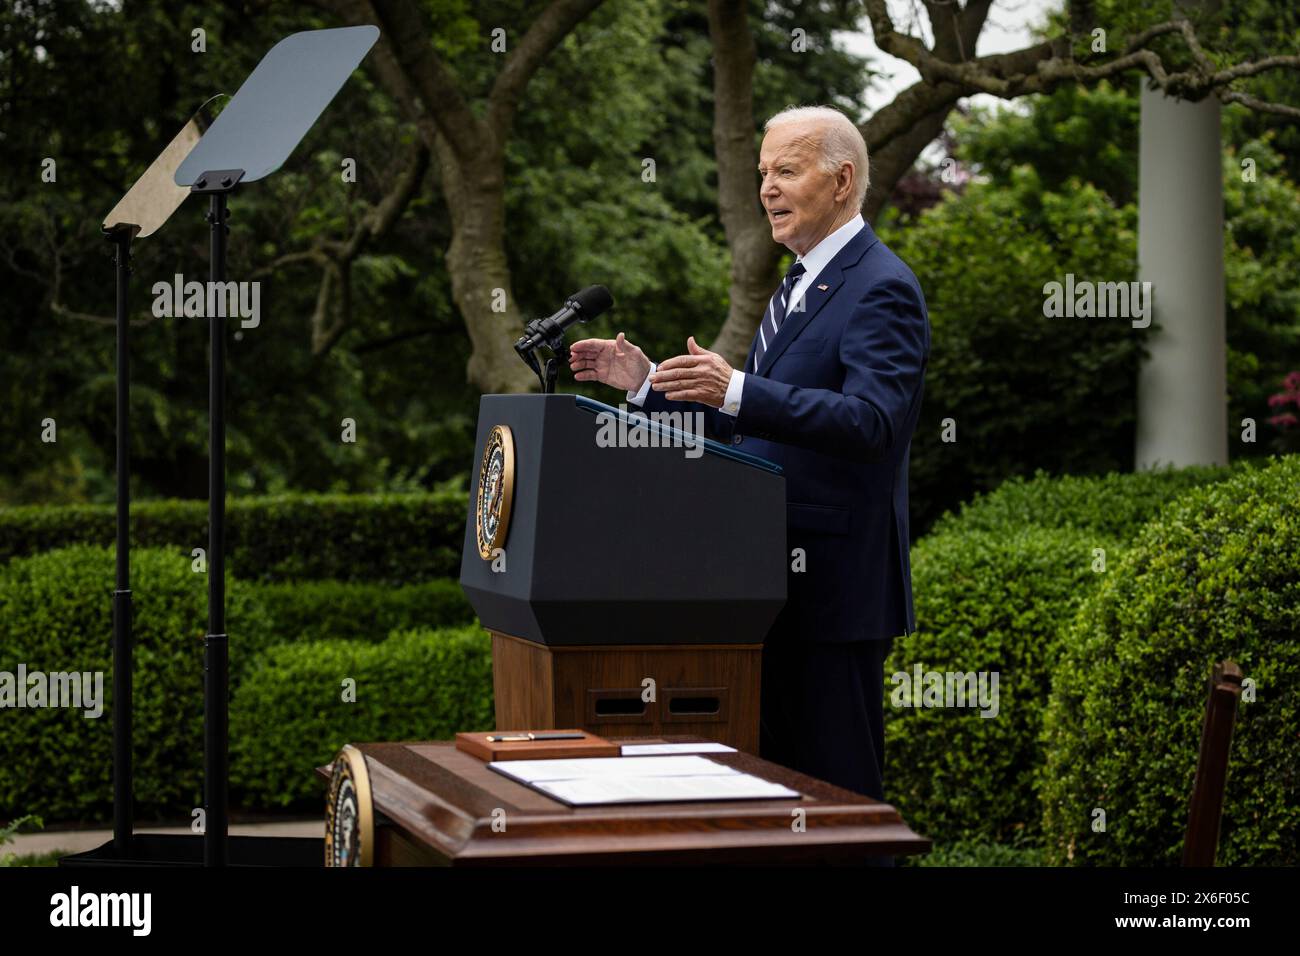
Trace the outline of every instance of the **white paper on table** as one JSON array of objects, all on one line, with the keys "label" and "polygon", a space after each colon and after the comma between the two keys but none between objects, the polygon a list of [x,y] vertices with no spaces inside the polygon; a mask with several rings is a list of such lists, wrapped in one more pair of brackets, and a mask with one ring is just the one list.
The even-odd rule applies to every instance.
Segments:
[{"label": "white paper on table", "polygon": [[801,793],[698,756],[646,756],[634,758],[590,758],[491,762],[489,768],[572,805],[647,802],[799,798]]},{"label": "white paper on table", "polygon": [[700,743],[668,743],[658,744],[624,745],[620,748],[623,756],[640,756],[700,753],[734,753],[737,749],[715,742],[704,742]]},{"label": "white paper on table", "polygon": [[735,774],[740,772],[700,756],[660,756],[638,758],[634,760],[618,757],[495,761],[489,764],[490,768],[525,783],[562,779],[588,778],[599,775],[625,778],[651,776],[706,775]]},{"label": "white paper on table", "polygon": [[719,800],[800,798],[801,794],[780,785],[741,772],[728,775],[715,775],[619,778],[606,776],[580,779],[546,781],[535,784],[537,789],[574,806],[621,803],[703,801]]}]

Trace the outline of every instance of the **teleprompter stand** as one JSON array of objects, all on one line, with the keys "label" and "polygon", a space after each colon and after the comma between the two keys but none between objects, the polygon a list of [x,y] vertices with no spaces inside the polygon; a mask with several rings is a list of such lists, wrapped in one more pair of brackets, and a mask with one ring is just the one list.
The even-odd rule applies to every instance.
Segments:
[{"label": "teleprompter stand", "polygon": [[116,223],[105,235],[115,248],[116,300],[116,512],[115,585],[113,595],[113,753],[114,851],[121,856],[128,853],[133,830],[132,705],[133,701],[132,610],[129,569],[129,329],[128,302],[130,247],[139,226]]},{"label": "teleprompter stand", "polygon": [[[268,52],[210,128],[167,167],[171,184],[181,192],[171,210],[190,192],[209,195],[211,234],[210,281],[225,282],[229,194],[239,186],[278,171],[379,37],[377,26],[299,32],[283,39]],[[208,628],[204,640],[204,824],[201,861],[205,865],[318,865],[323,858],[322,839],[244,838],[232,841],[229,836],[228,759],[229,638],[225,624],[225,320],[213,315],[210,320]],[[114,758],[126,757],[115,778],[115,838],[113,844],[63,859],[61,865],[185,865],[199,862],[198,842],[188,837],[131,837],[129,709],[125,735],[118,735]],[[123,567],[125,524],[120,516],[117,589],[114,603],[117,634],[115,638],[115,681],[121,665],[126,669],[129,707],[130,636],[125,624],[130,618],[129,580]],[[119,376],[125,353],[123,272],[130,238],[119,239]],[[122,382],[119,377],[119,509],[122,505],[123,457]],[[115,693],[115,719],[120,704]]]},{"label": "teleprompter stand", "polygon": [[[208,627],[204,639],[204,793],[206,812],[204,839],[204,864],[210,866],[229,865],[228,826],[228,711],[229,689],[228,639],[225,626],[225,330],[225,317],[209,316],[210,338],[209,400],[209,534],[208,557]],[[204,172],[194,183],[192,192],[210,196],[210,283],[226,281],[228,198],[245,175],[242,169]]]}]

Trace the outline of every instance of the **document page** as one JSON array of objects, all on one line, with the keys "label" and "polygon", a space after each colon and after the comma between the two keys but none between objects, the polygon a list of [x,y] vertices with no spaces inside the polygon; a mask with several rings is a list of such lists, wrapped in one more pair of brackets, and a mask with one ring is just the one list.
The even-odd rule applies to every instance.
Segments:
[{"label": "document page", "polygon": [[701,757],[700,756],[662,756],[503,761],[489,763],[489,768],[572,806],[630,803],[758,799],[798,799],[801,794],[782,785],[761,779]]},{"label": "document page", "polygon": [[622,745],[621,752],[623,756],[669,755],[674,754],[736,752],[735,748],[717,742],[702,742],[698,743],[677,743]]}]

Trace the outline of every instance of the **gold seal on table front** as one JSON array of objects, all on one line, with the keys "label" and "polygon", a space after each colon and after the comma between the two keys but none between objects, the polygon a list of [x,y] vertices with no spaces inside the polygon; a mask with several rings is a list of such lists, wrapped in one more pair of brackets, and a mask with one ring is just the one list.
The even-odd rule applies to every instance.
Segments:
[{"label": "gold seal on table front", "polygon": [[344,746],[334,761],[325,814],[325,867],[372,866],[374,857],[374,822],[370,782],[365,758],[361,751],[349,744]]},{"label": "gold seal on table front", "polygon": [[492,560],[495,551],[503,546],[507,537],[514,489],[515,465],[512,433],[507,425],[495,425],[489,434],[482,457],[475,506],[475,519],[477,542],[480,555],[484,560]]}]

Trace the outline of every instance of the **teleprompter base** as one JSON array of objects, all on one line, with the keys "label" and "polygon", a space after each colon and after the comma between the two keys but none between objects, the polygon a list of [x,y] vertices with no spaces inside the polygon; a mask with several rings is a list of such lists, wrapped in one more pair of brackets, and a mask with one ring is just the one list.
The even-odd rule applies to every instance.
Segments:
[{"label": "teleprompter base", "polygon": [[[97,848],[60,858],[58,866],[88,868],[133,866],[202,866],[204,862],[202,835],[160,834],[135,834],[125,855],[118,855],[111,840]],[[237,867],[279,867],[283,866],[322,867],[324,858],[324,838],[235,836],[228,838],[229,852],[229,865]]]}]

